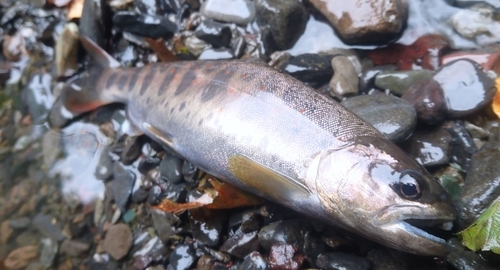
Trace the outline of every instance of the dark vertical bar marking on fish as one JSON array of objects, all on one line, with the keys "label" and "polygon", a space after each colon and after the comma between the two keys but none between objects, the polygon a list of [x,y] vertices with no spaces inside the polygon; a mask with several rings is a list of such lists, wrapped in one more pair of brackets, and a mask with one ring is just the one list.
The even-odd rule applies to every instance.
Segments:
[{"label": "dark vertical bar marking on fish", "polygon": [[106,82],[106,88],[110,88],[113,84],[117,77],[118,76],[117,73],[113,73],[113,74],[110,75],[112,76],[109,76]]},{"label": "dark vertical bar marking on fish", "polygon": [[180,112],[185,108],[186,104],[186,102],[182,102],[179,108],[179,112]]},{"label": "dark vertical bar marking on fish", "polygon": [[139,73],[140,69],[135,69],[132,73],[131,80],[129,82],[129,86],[128,84],[129,90],[128,88],[129,92],[132,92],[136,83],[137,79],[138,81]]},{"label": "dark vertical bar marking on fish", "polygon": [[139,93],[140,96],[144,95],[144,94],[151,84],[154,78],[155,72],[156,72],[156,68],[153,66],[151,67],[150,67],[145,76]]},{"label": "dark vertical bar marking on fish", "polygon": [[128,74],[124,73],[126,74],[122,74],[118,80],[117,83],[118,88],[121,90],[124,88],[126,83],[127,83],[128,79]]},{"label": "dark vertical bar marking on fish", "polygon": [[158,96],[160,96],[165,93],[166,89],[167,91],[168,86],[173,79],[178,69],[175,67],[171,67],[166,69],[166,73],[162,82],[160,85],[158,92]]},{"label": "dark vertical bar marking on fish", "polygon": [[183,76],[183,77],[177,88],[175,92],[175,96],[176,96],[184,92],[192,86],[193,81],[195,81],[197,76],[196,72],[193,70],[189,69]]},{"label": "dark vertical bar marking on fish", "polygon": [[224,68],[217,73],[203,91],[201,96],[201,100],[204,102],[208,101],[215,97],[216,95],[220,93],[228,90],[227,87],[227,83],[226,83],[235,73],[235,71],[226,66],[224,66]]}]

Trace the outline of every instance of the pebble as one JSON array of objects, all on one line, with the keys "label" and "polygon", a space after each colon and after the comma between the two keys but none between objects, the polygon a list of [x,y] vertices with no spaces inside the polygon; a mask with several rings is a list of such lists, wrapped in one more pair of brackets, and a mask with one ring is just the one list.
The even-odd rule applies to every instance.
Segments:
[{"label": "pebble", "polygon": [[257,21],[260,27],[264,42],[264,47],[269,54],[273,51],[278,50],[280,51],[290,49],[296,42],[303,33],[308,19],[308,13],[300,0],[290,0],[286,1],[276,0],[256,0],[255,4],[257,16]]},{"label": "pebble", "polygon": [[77,71],[78,67],[78,50],[79,32],[78,25],[72,22],[66,24],[59,38],[56,43],[55,54],[55,58],[56,72],[58,77],[65,77],[67,78],[72,75]]},{"label": "pebble", "polygon": [[23,101],[28,107],[30,114],[33,118],[33,124],[38,125],[43,124],[48,116],[54,102],[54,97],[52,93],[52,88],[51,84],[52,80],[52,76],[48,73],[41,72],[35,74],[31,77],[26,85],[23,90]]},{"label": "pebble", "polygon": [[318,256],[316,261],[316,265],[322,269],[329,270],[337,270],[341,269],[356,270],[367,270],[371,269],[372,265],[370,261],[362,257],[345,253],[335,252],[329,253],[324,253]]},{"label": "pebble", "polygon": [[160,164],[161,160],[160,158],[156,157],[149,156],[143,159],[142,159],[138,165],[138,169],[141,174],[146,175],[147,175],[149,171],[155,168]]},{"label": "pebble", "polygon": [[375,1],[356,0],[347,2],[323,0],[310,0],[314,7],[325,16],[338,33],[343,41],[349,44],[373,44],[384,43],[393,40],[399,36],[404,28],[407,18],[407,9],[405,1],[395,0],[390,0],[386,1],[382,4]]},{"label": "pebble", "polygon": [[114,179],[112,183],[112,189],[115,203],[121,211],[121,212],[125,212],[127,209],[127,204],[133,189],[136,178],[135,174],[128,170],[119,162],[115,162],[114,167]]},{"label": "pebble", "polygon": [[229,47],[231,40],[232,34],[229,25],[220,23],[209,19],[206,19],[199,25],[194,33],[196,37],[212,45],[216,48],[223,47]]},{"label": "pebble", "polygon": [[46,270],[47,269],[51,267],[58,252],[59,247],[59,243],[49,238],[45,238],[40,241],[41,250],[40,254],[40,258],[39,260],[42,266],[44,266]]},{"label": "pebble", "polygon": [[373,270],[408,270],[410,269],[402,265],[397,261],[396,260],[389,250],[384,248],[378,248],[372,250],[367,254],[366,259],[368,259],[373,265]]},{"label": "pebble", "polygon": [[385,71],[393,71],[397,69],[398,68],[394,65],[373,66],[373,63],[367,58],[370,63],[372,64],[367,67],[364,67],[359,77],[359,92],[364,94],[368,93],[373,89],[375,88],[375,79],[378,74]]},{"label": "pebble", "polygon": [[385,71],[378,74],[375,79],[375,84],[378,88],[383,90],[387,89],[396,95],[400,96],[404,94],[410,87],[420,80],[432,77],[433,73],[432,71],[423,69],[424,70],[398,71]]},{"label": "pebble", "polygon": [[123,148],[121,149],[120,160],[124,165],[131,165],[142,153],[142,147],[144,142],[143,137],[139,136],[125,136],[125,138],[123,142]]},{"label": "pebble", "polygon": [[255,251],[249,254],[245,257],[243,261],[240,265],[240,269],[257,270],[268,270],[269,268],[267,262],[262,256],[259,252]]},{"label": "pebble", "polygon": [[4,220],[0,225],[0,241],[1,243],[6,244],[12,235],[13,231],[13,230],[9,225],[9,220]]},{"label": "pebble", "polygon": [[257,236],[257,231],[252,232],[248,233],[244,233],[240,230],[238,230],[224,242],[220,248],[220,251],[226,252],[234,256],[242,259],[248,254],[253,251],[257,250],[259,246],[259,240]]},{"label": "pebble", "polygon": [[29,217],[19,217],[21,218],[17,218],[9,220],[9,227],[13,229],[24,229],[28,227],[30,225],[31,221]]},{"label": "pebble", "polygon": [[358,82],[359,78],[351,60],[345,56],[335,56],[331,61],[331,65],[334,71],[334,74],[329,84],[330,95],[337,98],[341,99],[345,97],[357,95],[358,91]]},{"label": "pebble", "polygon": [[189,35],[184,41],[184,45],[185,45],[187,50],[196,57],[199,57],[202,53],[209,45],[204,41],[200,39],[194,35]]},{"label": "pebble", "polygon": [[161,162],[159,167],[162,179],[169,182],[173,184],[177,184],[181,181],[183,177],[182,172],[183,160],[180,159],[174,156],[166,156]]},{"label": "pebble", "polygon": [[500,47],[490,47],[482,49],[471,51],[462,51],[454,52],[447,54],[442,57],[442,63],[443,65],[459,59],[468,59],[473,61],[481,65],[484,70],[493,70],[496,74],[500,74]]},{"label": "pebble", "polygon": [[35,259],[38,255],[38,247],[34,245],[29,245],[31,246],[26,246],[18,248],[9,253],[7,257],[3,263],[6,268],[11,269],[22,269],[28,266],[31,261]]},{"label": "pebble", "polygon": [[178,217],[171,213],[165,213],[158,210],[153,209],[150,211],[152,218],[153,222],[153,226],[157,235],[158,235],[160,239],[163,243],[167,243],[170,239],[177,231],[175,226],[179,224],[180,221]]},{"label": "pebble", "polygon": [[288,244],[276,243],[272,245],[268,258],[269,268],[275,270],[294,270],[299,269],[302,264],[304,260],[303,255],[294,255],[298,248]]},{"label": "pebble", "polygon": [[291,245],[298,248],[302,247],[304,242],[304,235],[306,228],[304,222],[300,220],[290,220],[285,222],[281,221],[271,223],[261,228],[258,235],[260,244],[266,251],[270,250],[274,243],[279,242]]},{"label": "pebble", "polygon": [[154,185],[149,189],[148,200],[149,204],[154,206],[159,204],[162,198],[162,189],[158,185]]},{"label": "pebble", "polygon": [[86,242],[83,242],[75,240],[71,240],[65,239],[61,245],[61,252],[62,252],[70,256],[77,257],[86,253],[90,248],[90,244]]},{"label": "pebble", "polygon": [[427,78],[419,81],[414,84],[400,97],[413,105],[417,113],[418,119],[426,123],[433,125],[440,123],[445,119],[447,113],[445,97],[442,88],[438,82],[431,78]]},{"label": "pebble", "polygon": [[196,176],[199,171],[197,167],[193,164],[187,161],[184,161],[182,169],[182,173],[184,177],[184,180],[190,183],[194,183]]},{"label": "pebble", "polygon": [[131,198],[132,202],[137,203],[141,203],[145,201],[148,197],[149,195],[149,191],[144,187],[142,186],[132,193],[132,197]]},{"label": "pebble", "polygon": [[175,248],[169,258],[170,265],[166,268],[169,270],[169,269],[176,270],[183,270],[190,269],[191,265],[193,265],[196,259],[196,252],[194,247],[190,244],[180,244],[175,247]]},{"label": "pebble", "polygon": [[388,137],[391,141],[399,142],[403,141],[411,135],[416,124],[417,116],[416,111],[410,103],[394,96],[384,95],[363,95],[346,99],[341,102],[342,105],[373,126]]},{"label": "pebble", "polygon": [[426,129],[422,128],[416,131],[405,143],[404,148],[408,154],[415,158],[417,162],[426,167],[445,165],[449,164],[451,149],[451,143],[452,139],[450,133],[441,127],[436,127],[438,128]]},{"label": "pebble", "polygon": [[234,57],[233,50],[228,48],[210,48],[203,51],[198,58],[198,60],[216,60],[233,59]]},{"label": "pebble", "polygon": [[324,252],[326,248],[326,244],[317,236],[316,236],[313,232],[309,231],[305,233],[304,238],[303,252],[307,260],[311,263],[315,263],[315,261],[319,254],[323,253]]},{"label": "pebble", "polygon": [[115,224],[110,227],[107,232],[104,241],[103,247],[106,252],[112,256],[114,260],[119,260],[125,256],[126,256],[129,251],[131,247],[133,242],[133,238],[131,229],[125,224]]},{"label": "pebble", "polygon": [[97,179],[102,180],[106,180],[110,179],[113,174],[113,169],[114,163],[109,153],[109,148],[102,150],[98,164],[96,165],[95,172],[94,174]]},{"label": "pebble", "polygon": [[455,31],[459,33],[463,37],[470,40],[476,40],[481,44],[488,44],[500,41],[500,23],[498,19],[499,14],[493,6],[477,4],[479,5],[474,5],[467,9],[459,9],[451,18],[451,22]]},{"label": "pebble", "polygon": [[443,90],[444,97],[446,102],[447,112],[450,117],[463,117],[479,111],[492,101],[495,94],[495,86],[494,82],[481,68],[478,64],[470,60],[465,59],[461,59],[448,63],[440,68],[432,78],[438,82]]},{"label": "pebble", "polygon": [[177,25],[171,21],[167,17],[159,16],[155,16],[144,14],[139,14],[132,12],[122,11],[118,11],[113,17],[113,23],[115,27],[122,31],[128,32],[134,35],[156,39],[162,38],[167,39],[171,37],[173,33],[177,32]]},{"label": "pebble", "polygon": [[328,82],[332,78],[333,74],[333,69],[331,63],[333,56],[329,55],[307,54],[302,54],[294,57],[291,57],[279,64],[277,68],[282,72],[290,75],[293,77],[314,87],[320,86]]},{"label": "pebble", "polygon": [[243,0],[207,0],[202,4],[201,9],[201,14],[209,18],[225,22],[234,23],[241,25],[245,25],[251,21],[255,16],[256,12],[255,5],[253,1]]},{"label": "pebble", "polygon": [[32,224],[41,234],[50,238],[53,240],[57,241],[61,241],[65,239],[65,237],[62,233],[61,227],[59,223],[60,222],[54,222],[54,218],[52,216],[48,215],[41,214],[37,214],[33,219]]},{"label": "pebble", "polygon": [[452,137],[452,149],[451,158],[450,162],[457,163],[460,167],[466,171],[468,170],[472,155],[478,150],[475,145],[473,139],[465,127],[463,121],[456,121],[454,122],[445,123],[445,127]]},{"label": "pebble", "polygon": [[448,263],[452,265],[455,269],[460,270],[469,270],[473,269],[484,270],[490,270],[497,269],[497,267],[490,267],[480,255],[463,247],[459,239],[455,238],[451,238],[447,242],[450,248],[450,253],[446,257]]},{"label": "pebble", "polygon": [[500,192],[500,167],[497,165],[500,158],[500,142],[495,141],[493,142],[488,142],[478,151],[473,155],[468,169],[466,178],[462,190],[457,208],[459,211],[459,224],[461,228],[465,228],[473,223],[487,208],[491,203],[497,199]]},{"label": "pebble", "polygon": [[221,237],[221,233],[225,220],[222,216],[208,210],[206,211],[195,209],[189,210],[190,229],[194,239],[206,246],[213,247],[217,246],[219,244]]}]

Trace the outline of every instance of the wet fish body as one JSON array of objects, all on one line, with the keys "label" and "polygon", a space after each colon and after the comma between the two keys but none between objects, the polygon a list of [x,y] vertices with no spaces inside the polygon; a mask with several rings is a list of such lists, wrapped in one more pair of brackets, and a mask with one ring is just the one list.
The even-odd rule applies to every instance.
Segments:
[{"label": "wet fish body", "polygon": [[449,221],[455,218],[454,209],[441,186],[419,165],[372,127],[334,101],[320,94],[289,76],[282,74],[263,63],[252,61],[188,61],[154,64],[139,68],[92,68],[78,85],[68,84],[62,95],[67,108],[76,113],[87,111],[107,103],[120,102],[127,104],[127,115],[136,130],[167,146],[205,171],[228,182],[303,213],[365,236],[387,246],[418,254],[441,255],[447,253],[444,241],[410,225],[404,220],[415,219]]}]

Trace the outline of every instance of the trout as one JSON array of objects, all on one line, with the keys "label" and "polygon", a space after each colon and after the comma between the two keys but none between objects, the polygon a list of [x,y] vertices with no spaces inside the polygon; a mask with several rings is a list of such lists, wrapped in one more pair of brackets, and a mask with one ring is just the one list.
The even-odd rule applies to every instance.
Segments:
[{"label": "trout", "polygon": [[447,253],[447,246],[445,241],[413,225],[415,220],[419,223],[436,224],[455,220],[456,212],[446,191],[424,168],[374,128],[330,98],[324,96],[297,80],[257,61],[186,61],[152,64],[137,68],[123,68],[104,51],[87,38],[81,38],[82,43],[88,52],[100,62],[100,67],[91,67],[75,81],[66,84],[59,99],[66,109],[75,114],[87,112],[109,103],[126,103],[127,116],[134,130],[169,148],[201,169],[231,184],[324,222],[358,234],[386,246],[407,252],[424,255],[443,255]]}]

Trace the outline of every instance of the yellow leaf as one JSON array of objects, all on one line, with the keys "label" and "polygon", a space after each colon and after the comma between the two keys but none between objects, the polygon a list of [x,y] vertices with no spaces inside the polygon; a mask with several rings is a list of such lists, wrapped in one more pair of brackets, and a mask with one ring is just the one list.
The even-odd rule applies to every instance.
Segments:
[{"label": "yellow leaf", "polygon": [[498,78],[497,78],[495,82],[496,88],[496,93],[494,99],[493,98],[492,108],[495,114],[500,118],[500,77]]}]

